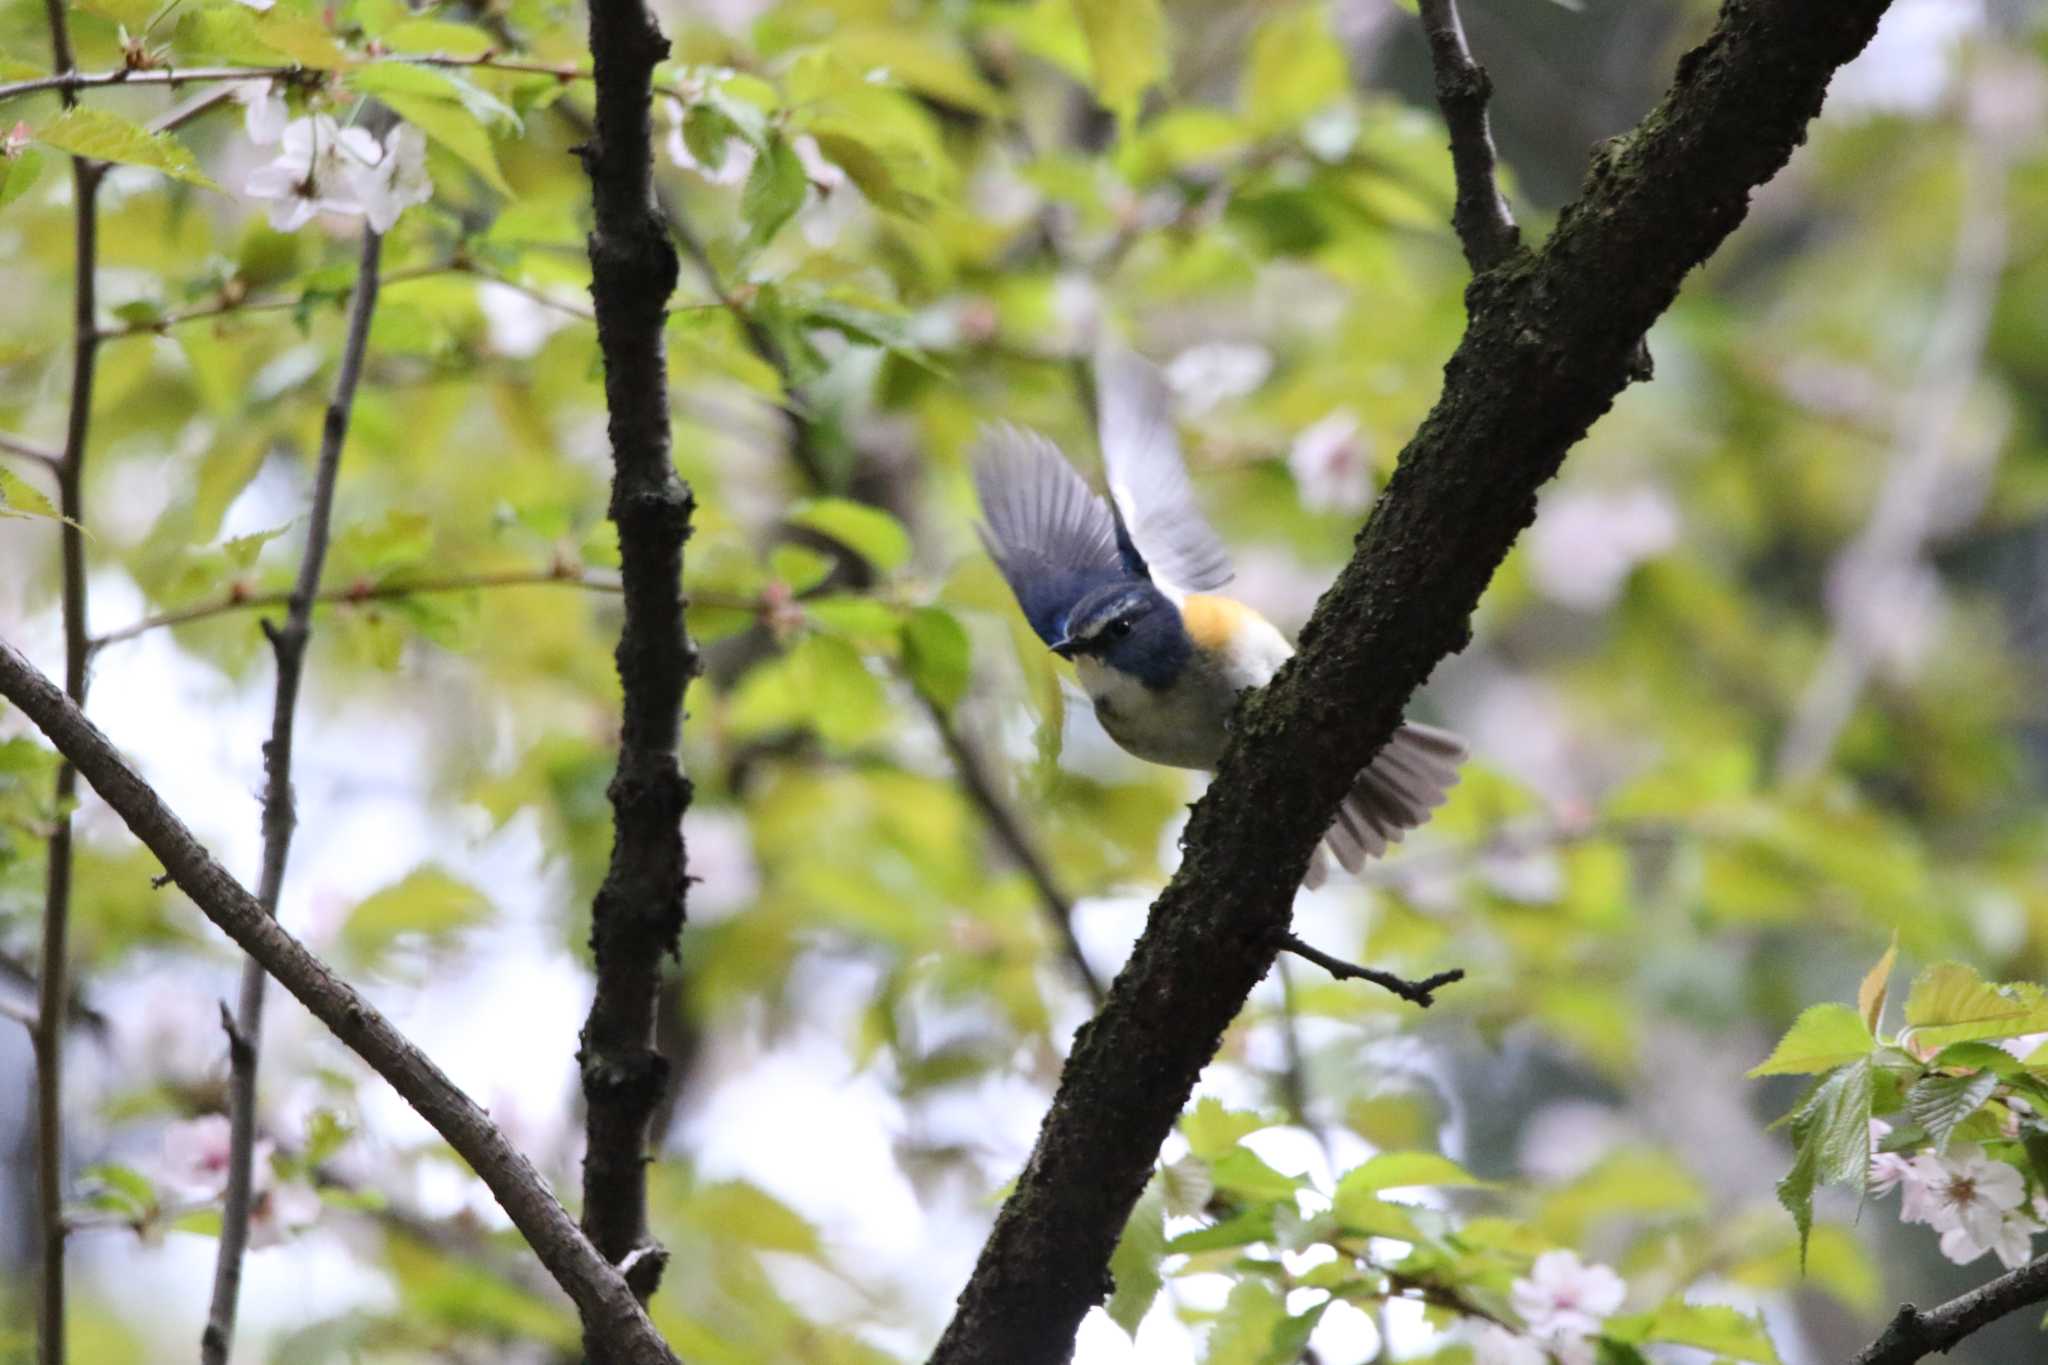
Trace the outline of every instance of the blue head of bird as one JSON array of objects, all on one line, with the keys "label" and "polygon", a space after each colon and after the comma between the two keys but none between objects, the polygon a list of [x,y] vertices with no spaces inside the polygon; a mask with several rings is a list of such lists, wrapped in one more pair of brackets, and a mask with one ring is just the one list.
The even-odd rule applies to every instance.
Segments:
[{"label": "blue head of bird", "polygon": [[1156,690],[1172,686],[1185,666],[1194,647],[1177,608],[1151,581],[1137,580],[1104,585],[1081,598],[1066,615],[1062,638],[1051,646],[1055,652],[1068,659],[1087,658],[1134,678]]}]

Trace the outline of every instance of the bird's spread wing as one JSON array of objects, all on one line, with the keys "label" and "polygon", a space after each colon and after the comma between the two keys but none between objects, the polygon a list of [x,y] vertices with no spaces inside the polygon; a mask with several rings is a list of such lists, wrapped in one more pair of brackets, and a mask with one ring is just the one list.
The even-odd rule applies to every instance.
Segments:
[{"label": "bird's spread wing", "polygon": [[978,528],[986,548],[1005,577],[1032,627],[1049,645],[1063,638],[1066,614],[1088,591],[1126,576],[1117,545],[1117,527],[1108,505],[1090,488],[1047,438],[1003,423],[989,428],[980,439],[973,463],[974,478],[986,523]]},{"label": "bird's spread wing", "polygon": [[1178,597],[1219,588],[1230,581],[1234,573],[1227,551],[1195,502],[1172,419],[1169,390],[1157,368],[1128,349],[1110,342],[1099,351],[1096,366],[1101,445],[1110,489],[1127,551],[1135,553],[1134,571],[1147,573],[1162,589]]}]

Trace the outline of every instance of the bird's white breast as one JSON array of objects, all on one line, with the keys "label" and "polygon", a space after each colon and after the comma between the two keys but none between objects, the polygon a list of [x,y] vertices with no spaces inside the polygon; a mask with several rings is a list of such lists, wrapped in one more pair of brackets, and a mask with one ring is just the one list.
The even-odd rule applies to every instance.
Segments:
[{"label": "bird's white breast", "polygon": [[1126,750],[1148,761],[1185,768],[1212,769],[1219,758],[1226,739],[1226,724],[1242,690],[1266,684],[1293,651],[1279,631],[1247,607],[1224,598],[1195,594],[1182,603],[1183,619],[1194,646],[1189,662],[1172,685],[1158,690],[1084,655],[1075,661],[1077,675],[1106,731]]}]

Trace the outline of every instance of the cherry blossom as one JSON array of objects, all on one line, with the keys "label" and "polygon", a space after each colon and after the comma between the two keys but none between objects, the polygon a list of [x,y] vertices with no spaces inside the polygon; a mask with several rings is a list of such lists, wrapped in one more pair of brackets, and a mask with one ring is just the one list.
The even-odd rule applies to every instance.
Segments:
[{"label": "cherry blossom", "polygon": [[806,239],[813,247],[828,247],[860,216],[866,201],[843,169],[825,157],[814,137],[806,134],[792,140],[791,147],[802,166],[809,184],[805,206],[799,211],[798,224]]},{"label": "cherry blossom", "polygon": [[1484,1323],[1472,1331],[1470,1338],[1473,1365],[1549,1365],[1549,1357],[1537,1343],[1496,1323]]},{"label": "cherry blossom", "polygon": [[1287,461],[1295,480],[1302,505],[1310,511],[1356,512],[1364,509],[1373,499],[1372,457],[1356,414],[1341,408],[1302,431],[1293,442]]},{"label": "cherry blossom", "polygon": [[232,98],[244,107],[244,126],[249,139],[258,146],[272,146],[280,143],[289,121],[289,110],[282,96],[271,79],[234,82],[230,87]]},{"label": "cherry blossom", "polygon": [[2020,1208],[2025,1199],[2025,1182],[2018,1169],[1988,1157],[1975,1144],[1955,1143],[1945,1155],[1929,1151],[1911,1159],[1903,1183],[1901,1219],[1925,1223],[1944,1234],[1958,1230],[1967,1235],[1950,1245],[1945,1238],[1943,1251],[1955,1260],[1969,1245],[1976,1248],[1966,1259],[1972,1259],[2009,1236],[2004,1226],[2007,1215]]},{"label": "cherry blossom", "polygon": [[331,116],[320,114],[294,120],[282,130],[278,158],[250,173],[244,189],[252,198],[272,200],[268,218],[273,228],[284,233],[294,231],[324,212],[358,216],[363,210],[350,179],[356,166],[374,166],[384,153],[373,135],[360,128],[339,128]]},{"label": "cherry blossom", "polygon": [[1511,1303],[1534,1337],[1555,1339],[1576,1338],[1596,1334],[1602,1322],[1619,1308],[1626,1293],[1626,1284],[1609,1266],[1585,1263],[1571,1250],[1552,1250],[1536,1258],[1528,1277],[1515,1279],[1511,1287]]},{"label": "cherry blossom", "polygon": [[1871,1156],[1867,1182],[1868,1189],[1874,1196],[1887,1194],[1907,1177],[1909,1170],[1908,1159],[1899,1153],[1879,1151],[1882,1143],[1893,1131],[1893,1125],[1881,1119],[1872,1118],[1869,1122]]},{"label": "cherry blossom", "polygon": [[[230,1120],[223,1114],[209,1114],[171,1125],[164,1133],[160,1163],[161,1179],[185,1198],[208,1203],[222,1198],[226,1190],[231,1138]],[[322,1204],[317,1192],[302,1180],[279,1178],[274,1160],[274,1145],[269,1139],[258,1139],[253,1146],[250,1218],[250,1246],[273,1246],[290,1234],[316,1221]]]},{"label": "cherry blossom", "polygon": [[1945,1257],[1956,1264],[1967,1264],[1980,1258],[1986,1250],[1994,1251],[2006,1269],[2016,1269],[2032,1259],[2032,1239],[2043,1227],[2025,1213],[2007,1213],[1998,1223],[1993,1236],[1988,1241],[1977,1238],[1968,1226],[1958,1226],[1941,1233],[1939,1248]]},{"label": "cherry blossom", "polygon": [[406,207],[425,202],[432,196],[432,184],[425,166],[425,136],[412,125],[400,123],[390,131],[373,162],[350,164],[345,176],[371,227],[379,233],[388,232]]},{"label": "cherry blossom", "polygon": [[1252,393],[1264,383],[1273,366],[1273,355],[1262,346],[1247,343],[1207,342],[1184,349],[1165,366],[1165,375],[1186,417],[1200,416],[1219,404]]}]

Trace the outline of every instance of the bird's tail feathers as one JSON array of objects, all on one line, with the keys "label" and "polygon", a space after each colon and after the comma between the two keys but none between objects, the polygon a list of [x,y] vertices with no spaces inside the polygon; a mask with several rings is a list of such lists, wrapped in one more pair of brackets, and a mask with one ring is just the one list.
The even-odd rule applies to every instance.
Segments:
[{"label": "bird's tail feathers", "polygon": [[[1468,753],[1463,739],[1447,730],[1406,722],[1355,781],[1325,838],[1330,850],[1345,870],[1357,874],[1367,859],[1380,856],[1409,831],[1426,822],[1436,807],[1442,806],[1458,777],[1457,768]],[[1310,887],[1321,881],[1321,849],[1310,867]]]}]

